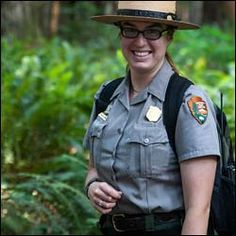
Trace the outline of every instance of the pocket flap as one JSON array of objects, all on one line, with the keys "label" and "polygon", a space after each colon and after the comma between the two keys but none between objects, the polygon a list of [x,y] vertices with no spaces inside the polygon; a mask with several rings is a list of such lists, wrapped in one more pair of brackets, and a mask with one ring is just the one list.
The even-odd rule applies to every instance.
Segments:
[{"label": "pocket flap", "polygon": [[166,131],[161,130],[154,127],[150,128],[151,127],[146,128],[144,127],[140,129],[133,129],[135,130],[131,133],[129,138],[130,142],[134,142],[139,143],[144,145],[148,145],[156,143],[166,143],[169,141],[168,138]]},{"label": "pocket flap", "polygon": [[91,137],[100,137],[104,128],[107,124],[107,121],[102,119],[98,116],[93,123],[91,127]]}]

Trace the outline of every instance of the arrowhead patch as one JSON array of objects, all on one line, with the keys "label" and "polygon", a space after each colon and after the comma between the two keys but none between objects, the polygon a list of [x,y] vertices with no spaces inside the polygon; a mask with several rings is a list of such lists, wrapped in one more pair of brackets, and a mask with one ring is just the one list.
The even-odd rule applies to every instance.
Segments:
[{"label": "arrowhead patch", "polygon": [[198,122],[198,123],[202,125],[206,120],[207,119],[208,111],[206,103],[201,97],[197,96],[194,96],[190,98],[187,103],[190,111],[192,115]]}]

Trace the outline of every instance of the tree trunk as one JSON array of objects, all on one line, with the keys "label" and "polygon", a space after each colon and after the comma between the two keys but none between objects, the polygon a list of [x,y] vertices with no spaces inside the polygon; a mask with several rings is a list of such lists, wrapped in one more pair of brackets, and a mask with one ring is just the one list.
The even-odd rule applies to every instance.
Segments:
[{"label": "tree trunk", "polygon": [[57,34],[58,30],[58,26],[60,13],[60,1],[53,1],[52,3],[51,14],[50,31],[50,36],[52,37]]},{"label": "tree trunk", "polygon": [[22,38],[33,38],[33,39],[44,36],[46,32],[48,32],[49,19],[47,14],[50,7],[50,1],[2,1],[1,4],[1,31],[3,35],[9,32],[17,37]]},{"label": "tree trunk", "polygon": [[231,22],[229,23],[235,24],[235,1],[205,1],[203,10],[204,16],[203,20],[207,23],[215,23],[223,27],[226,22]]},{"label": "tree trunk", "polygon": [[189,4],[189,21],[193,23],[201,25],[203,20],[203,1],[190,1]]}]

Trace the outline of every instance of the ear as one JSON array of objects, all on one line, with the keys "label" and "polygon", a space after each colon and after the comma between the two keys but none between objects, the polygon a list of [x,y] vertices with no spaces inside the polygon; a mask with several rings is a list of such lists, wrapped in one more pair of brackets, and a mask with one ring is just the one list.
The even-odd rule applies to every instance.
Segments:
[{"label": "ear", "polygon": [[173,39],[174,35],[173,37],[173,32],[168,32],[167,37],[168,42],[170,43]]}]

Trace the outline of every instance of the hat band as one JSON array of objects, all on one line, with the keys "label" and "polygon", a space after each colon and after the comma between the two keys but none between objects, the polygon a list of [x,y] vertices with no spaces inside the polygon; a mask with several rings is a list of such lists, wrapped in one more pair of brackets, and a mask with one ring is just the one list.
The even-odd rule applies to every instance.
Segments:
[{"label": "hat band", "polygon": [[154,11],[142,10],[136,10],[124,9],[120,9],[122,10],[117,10],[117,14],[119,15],[130,16],[143,17],[158,18],[170,20],[179,20],[176,14],[172,13],[167,13]]}]

